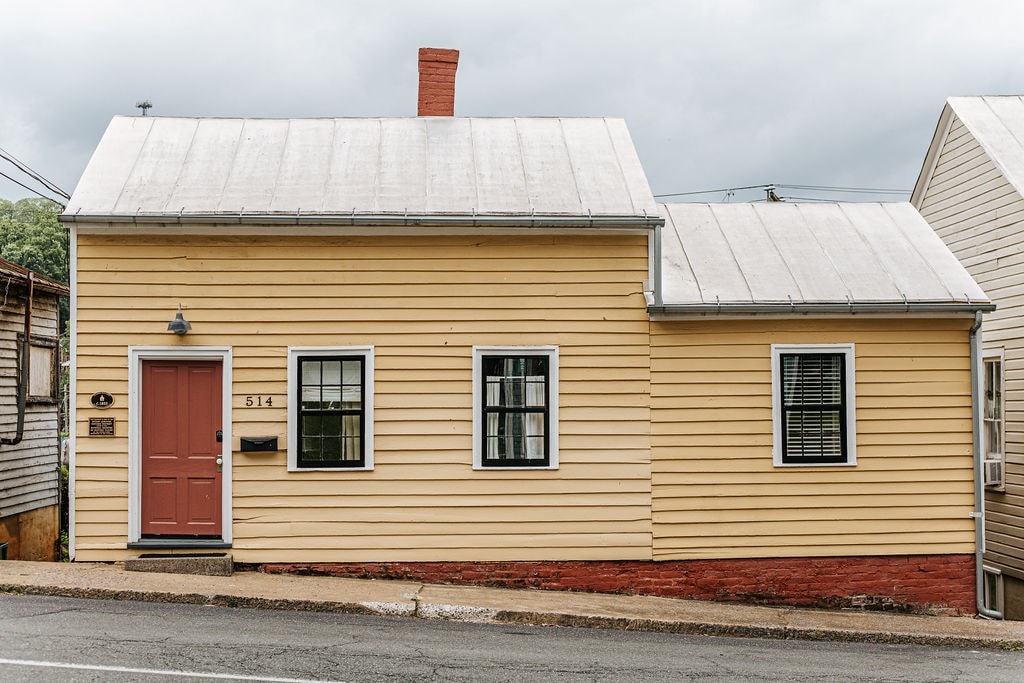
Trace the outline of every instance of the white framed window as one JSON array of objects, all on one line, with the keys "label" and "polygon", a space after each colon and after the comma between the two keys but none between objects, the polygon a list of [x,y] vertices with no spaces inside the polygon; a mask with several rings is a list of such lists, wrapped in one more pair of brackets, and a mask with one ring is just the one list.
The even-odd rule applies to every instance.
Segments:
[{"label": "white framed window", "polygon": [[473,469],[558,469],[558,346],[473,346]]},{"label": "white framed window", "polygon": [[1002,350],[985,351],[983,358],[983,391],[982,402],[984,481],[985,485],[999,487],[1003,485],[1004,442],[1005,438],[1004,369],[1004,359]]},{"label": "white framed window", "polygon": [[337,347],[288,347],[288,471],[373,470],[373,385],[374,367],[372,346],[341,346]]},{"label": "white framed window", "polygon": [[982,603],[985,608],[994,611],[1003,612],[1003,578],[1000,570],[983,564],[983,598]]},{"label": "white framed window", "polygon": [[772,344],[771,349],[773,424],[773,462],[775,466],[850,466],[856,464],[855,377],[853,344],[788,345]]}]

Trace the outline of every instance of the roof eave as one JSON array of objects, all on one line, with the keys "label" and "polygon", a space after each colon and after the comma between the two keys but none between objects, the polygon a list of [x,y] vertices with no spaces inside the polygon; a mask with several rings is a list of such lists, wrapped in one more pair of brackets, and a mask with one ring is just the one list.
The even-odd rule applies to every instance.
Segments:
[{"label": "roof eave", "polygon": [[768,316],[833,316],[866,315],[898,316],[911,315],[965,315],[996,310],[996,305],[990,302],[830,302],[712,303],[648,305],[647,310],[652,319],[664,319],[719,316],[740,316],[745,317]]},{"label": "roof eave", "polygon": [[924,194],[931,180],[932,175],[937,164],[939,154],[951,127],[954,113],[948,98],[944,105],[928,148],[920,171],[910,198],[910,202],[917,210],[921,209]]},{"label": "roof eave", "polygon": [[58,217],[62,223],[161,225],[307,225],[369,227],[436,227],[527,228],[652,229],[664,225],[664,218],[656,215],[607,215],[509,214],[401,214],[341,213],[332,214],[316,213],[231,213],[111,214],[67,212]]}]

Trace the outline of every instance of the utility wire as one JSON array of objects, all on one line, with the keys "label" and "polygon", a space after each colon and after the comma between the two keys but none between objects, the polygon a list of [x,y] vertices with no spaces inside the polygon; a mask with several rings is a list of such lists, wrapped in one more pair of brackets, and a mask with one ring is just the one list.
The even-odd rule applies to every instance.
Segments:
[{"label": "utility wire", "polygon": [[0,158],[8,161],[24,173],[39,182],[47,189],[67,199],[70,199],[70,195],[54,183],[41,175],[16,158],[8,151],[0,147]]},{"label": "utility wire", "polygon": [[0,147],[0,157],[8,161],[25,173],[44,185],[48,189],[59,195],[69,198],[71,197],[57,185],[29,167],[25,163],[18,159],[10,152]]},{"label": "utility wire", "polygon": [[901,190],[874,188],[846,187],[804,185],[776,184],[776,187],[782,188],[795,189],[836,192],[859,193],[888,194],[904,194],[908,195],[912,192],[905,190]]},{"label": "utility wire", "polygon": [[59,205],[63,208],[67,208],[65,204],[51,197],[45,195],[25,184],[0,171],[0,175],[10,181],[43,198],[53,202]]},{"label": "utility wire", "polygon": [[755,189],[764,190],[770,187],[780,188],[849,193],[878,194],[893,194],[910,195],[911,191],[876,188],[831,186],[805,185],[770,183],[740,187],[713,189],[709,190],[660,194],[653,195],[657,198],[687,196],[703,194],[731,193],[738,190],[748,190]]},{"label": "utility wire", "polygon": [[686,197],[690,195],[711,195],[721,193],[733,193],[738,189],[763,189],[769,185],[747,185],[744,187],[723,187],[719,189],[699,189],[690,193],[671,193],[667,195],[654,195],[655,198],[670,197]]}]

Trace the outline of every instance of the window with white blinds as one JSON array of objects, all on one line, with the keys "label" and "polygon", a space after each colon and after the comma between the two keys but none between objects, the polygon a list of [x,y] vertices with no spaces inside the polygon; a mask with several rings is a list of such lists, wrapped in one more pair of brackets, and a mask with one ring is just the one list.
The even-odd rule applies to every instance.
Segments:
[{"label": "window with white blinds", "polygon": [[853,350],[851,345],[787,346],[776,345],[772,347],[775,449],[774,459],[776,465],[846,465],[854,463],[853,452]]}]

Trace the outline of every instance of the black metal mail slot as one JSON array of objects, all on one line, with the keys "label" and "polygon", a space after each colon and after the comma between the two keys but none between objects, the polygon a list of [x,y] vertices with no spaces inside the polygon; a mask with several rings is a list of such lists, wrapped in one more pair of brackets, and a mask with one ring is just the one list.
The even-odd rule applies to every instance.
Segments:
[{"label": "black metal mail slot", "polygon": [[240,437],[240,450],[243,452],[278,451],[278,438],[274,436],[272,437]]}]

